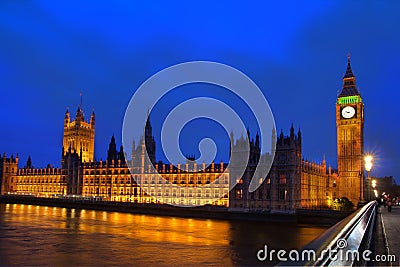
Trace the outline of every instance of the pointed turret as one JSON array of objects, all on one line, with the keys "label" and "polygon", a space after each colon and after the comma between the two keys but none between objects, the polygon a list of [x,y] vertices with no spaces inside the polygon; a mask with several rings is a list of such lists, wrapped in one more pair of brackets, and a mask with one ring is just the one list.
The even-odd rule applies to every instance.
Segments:
[{"label": "pointed turret", "polygon": [[120,147],[120,150],[118,154],[118,158],[121,162],[123,165],[125,162],[125,155],[122,144]]},{"label": "pointed turret", "polygon": [[271,146],[271,152],[274,153],[275,153],[276,149],[277,139],[275,126],[273,129],[272,127]]},{"label": "pointed turret", "polygon": [[300,128],[299,128],[297,136],[298,138],[298,140],[301,144],[302,139],[301,132]]},{"label": "pointed turret", "polygon": [[152,163],[155,163],[155,151],[156,149],[154,137],[152,133],[152,127],[150,119],[150,115],[148,115],[148,118],[146,122],[145,130],[145,134],[144,138],[145,146],[146,147],[149,158]]},{"label": "pointed turret", "polygon": [[290,130],[290,138],[293,139],[294,139],[294,127],[292,122]]},{"label": "pointed turret", "polygon": [[232,129],[230,133],[230,138],[231,146],[235,145],[234,144],[234,134]]},{"label": "pointed turret", "polygon": [[80,121],[80,122],[84,121],[84,115],[82,110],[81,107],[78,107],[76,114],[76,121]]},{"label": "pointed turret", "polygon": [[95,123],[95,114],[93,109],[91,116],[90,121],[91,126],[94,127]]},{"label": "pointed turret", "polygon": [[110,142],[109,147],[107,154],[107,159],[110,164],[112,160],[116,161],[117,159],[117,151],[116,146],[115,139],[114,135],[113,135]]},{"label": "pointed turret", "polygon": [[348,54],[348,59],[346,72],[343,78],[350,78],[355,77],[352,70],[350,62],[350,54]]},{"label": "pointed turret", "polygon": [[360,95],[360,94],[356,86],[356,79],[353,73],[350,62],[350,54],[348,55],[348,59],[347,68],[345,74],[343,78],[343,87],[339,96],[339,97],[343,97],[350,96]]},{"label": "pointed turret", "polygon": [[152,128],[150,120],[150,118],[149,116],[146,122],[145,129],[145,137],[147,138],[151,136],[152,136]]},{"label": "pointed turret", "polygon": [[32,168],[32,163],[30,155],[29,154],[26,165],[25,167],[28,168]]},{"label": "pointed turret", "polygon": [[70,123],[70,113],[68,109],[67,107],[64,120],[64,124],[65,126]]},{"label": "pointed turret", "polygon": [[258,132],[256,133],[255,146],[256,148],[260,148],[260,141]]}]

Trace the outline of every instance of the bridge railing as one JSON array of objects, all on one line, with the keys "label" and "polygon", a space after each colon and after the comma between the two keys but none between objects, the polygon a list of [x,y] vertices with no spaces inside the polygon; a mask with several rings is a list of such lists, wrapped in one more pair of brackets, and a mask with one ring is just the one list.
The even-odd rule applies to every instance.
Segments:
[{"label": "bridge railing", "polygon": [[371,256],[362,254],[369,254],[368,250],[369,250],[373,233],[374,225],[377,212],[377,206],[376,201],[371,201],[349,216],[327,230],[319,237],[302,249],[298,254],[302,256],[299,261],[293,263],[304,266],[342,266],[365,265],[365,256]]}]

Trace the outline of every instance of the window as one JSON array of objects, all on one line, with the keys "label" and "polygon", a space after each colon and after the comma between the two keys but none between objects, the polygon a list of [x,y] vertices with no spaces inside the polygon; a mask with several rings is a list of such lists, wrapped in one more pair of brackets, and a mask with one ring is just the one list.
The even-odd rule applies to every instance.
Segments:
[{"label": "window", "polygon": [[281,189],[280,189],[278,193],[279,200],[286,200],[286,198],[287,190]]},{"label": "window", "polygon": [[266,196],[268,200],[271,199],[271,188],[268,188],[267,191],[267,195]]},{"label": "window", "polygon": [[284,174],[280,174],[279,177],[279,184],[286,184],[286,178]]},{"label": "window", "polygon": [[215,198],[219,198],[219,191],[218,190],[214,190],[214,196]]},{"label": "window", "polygon": [[243,195],[242,194],[242,189],[237,189],[236,192],[236,198],[238,199],[242,199]]}]

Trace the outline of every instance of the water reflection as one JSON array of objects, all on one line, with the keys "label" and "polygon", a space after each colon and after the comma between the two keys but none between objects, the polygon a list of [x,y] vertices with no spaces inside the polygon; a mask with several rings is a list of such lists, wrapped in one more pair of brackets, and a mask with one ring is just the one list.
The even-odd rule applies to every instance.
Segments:
[{"label": "water reflection", "polygon": [[174,218],[99,211],[10,204],[0,204],[0,265],[53,265],[57,266],[84,265],[138,265],[142,266],[157,265],[266,265],[257,261],[256,252],[266,244],[271,248],[279,249],[284,248],[290,249],[302,247],[322,232],[325,228],[302,225],[235,221],[225,221],[205,219]]}]

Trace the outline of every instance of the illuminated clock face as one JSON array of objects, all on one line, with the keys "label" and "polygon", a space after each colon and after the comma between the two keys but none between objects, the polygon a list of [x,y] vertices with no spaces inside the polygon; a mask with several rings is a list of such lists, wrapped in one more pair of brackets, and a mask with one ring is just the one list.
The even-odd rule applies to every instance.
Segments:
[{"label": "illuminated clock face", "polygon": [[350,106],[347,106],[342,109],[342,114],[343,118],[351,118],[355,115],[355,111],[354,107]]}]

